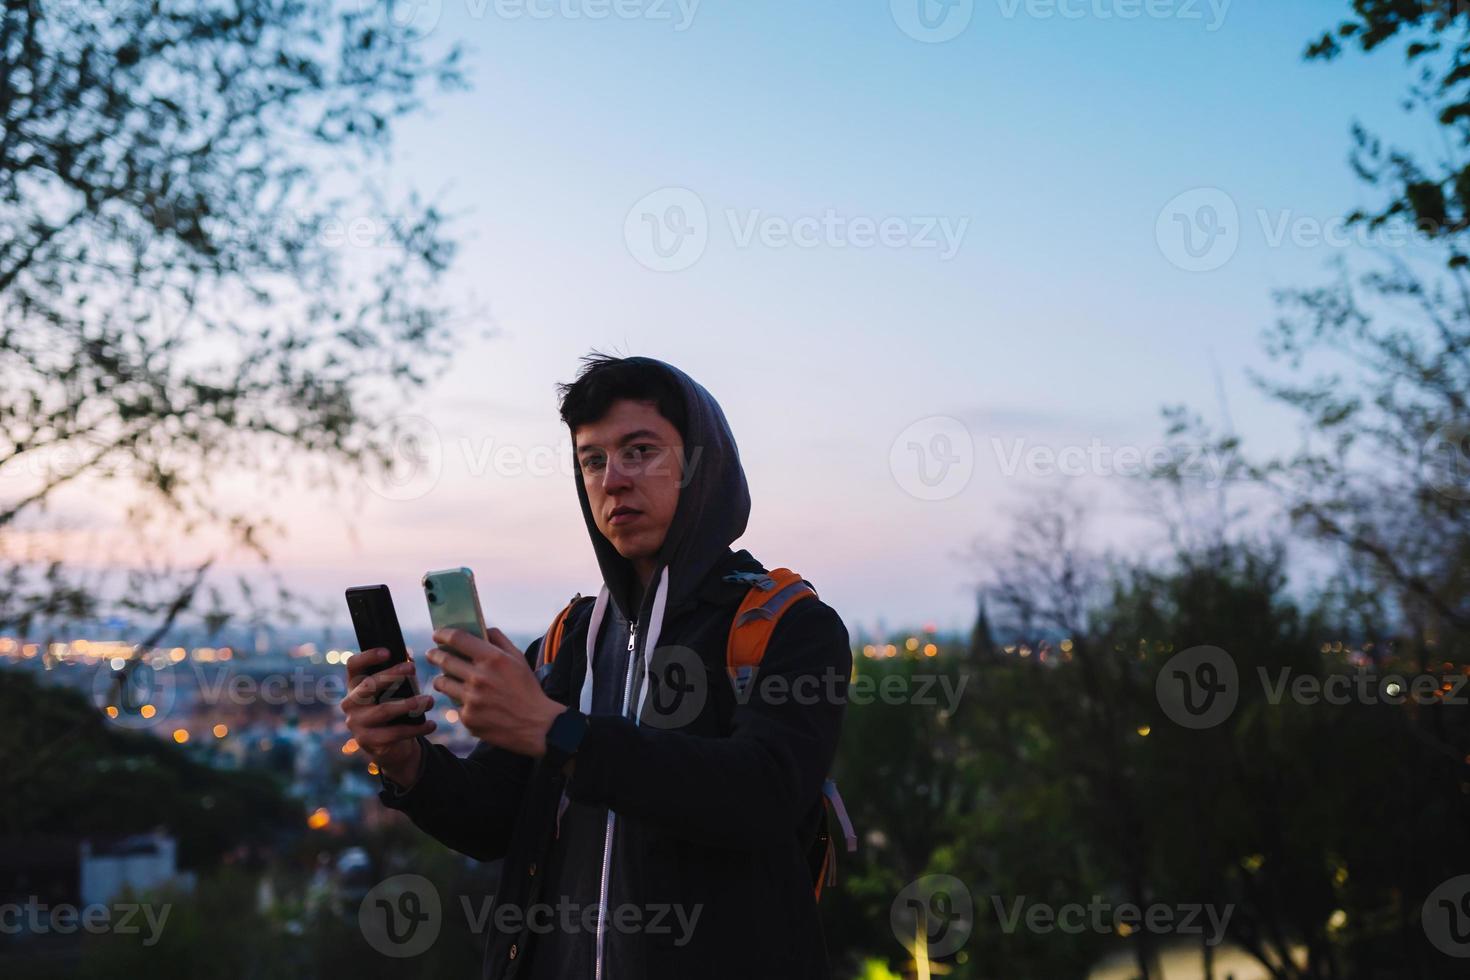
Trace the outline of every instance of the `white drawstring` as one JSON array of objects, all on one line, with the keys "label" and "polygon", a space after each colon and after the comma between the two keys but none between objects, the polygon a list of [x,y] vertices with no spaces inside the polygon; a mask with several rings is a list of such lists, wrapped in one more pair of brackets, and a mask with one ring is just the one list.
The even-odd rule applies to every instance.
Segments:
[{"label": "white drawstring", "polygon": [[605,583],[600,590],[594,605],[589,623],[587,635],[586,660],[587,666],[579,700],[579,708],[584,715],[592,714],[593,668],[594,650],[599,629],[605,613],[609,598],[609,590]]},{"label": "white drawstring", "polygon": [[[594,652],[601,623],[604,618],[609,599],[609,590],[604,582],[596,599],[588,625],[585,675],[579,698],[580,711],[590,716],[592,709]],[[644,650],[654,649],[659,634],[666,603],[669,578],[667,568],[662,568],[659,574],[659,580],[652,611],[649,635]],[[646,663],[636,704],[635,725],[640,716],[647,693],[647,666]],[[559,838],[561,818],[569,803],[568,791],[564,787],[556,818],[556,834]]]},{"label": "white drawstring", "polygon": [[[588,625],[587,642],[586,670],[579,700],[580,710],[585,714],[592,714],[593,668],[598,633],[608,605],[610,594],[605,582],[598,594]],[[648,628],[645,632],[644,651],[655,650],[660,633],[670,585],[669,569],[665,566],[660,569],[656,586],[656,591]],[[635,721],[640,718],[648,690],[648,664],[645,659],[644,669],[640,680],[639,691],[634,703],[637,707]]]},{"label": "white drawstring", "polygon": [[[590,715],[592,710],[593,653],[600,624],[604,617],[609,597],[609,591],[605,582],[597,596],[589,622],[587,637],[586,671],[579,699],[579,707],[584,715]],[[556,833],[559,838],[561,818],[569,803],[569,798],[566,788],[563,789],[556,820]]]},{"label": "white drawstring", "polygon": [[644,669],[640,680],[638,696],[635,700],[635,724],[640,718],[648,690],[648,678],[651,656],[651,651],[655,650],[661,629],[667,597],[670,577],[667,567],[660,569],[659,580],[652,609],[650,627],[646,632],[644,650],[650,653],[644,659]]}]

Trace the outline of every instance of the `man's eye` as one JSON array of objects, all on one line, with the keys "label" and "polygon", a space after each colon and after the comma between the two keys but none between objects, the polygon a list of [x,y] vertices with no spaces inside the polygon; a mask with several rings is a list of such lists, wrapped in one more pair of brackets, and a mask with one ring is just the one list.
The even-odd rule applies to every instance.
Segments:
[{"label": "man's eye", "polygon": [[651,453],[656,452],[657,447],[650,444],[638,444],[624,449],[621,457],[627,465],[635,465],[643,463]]}]

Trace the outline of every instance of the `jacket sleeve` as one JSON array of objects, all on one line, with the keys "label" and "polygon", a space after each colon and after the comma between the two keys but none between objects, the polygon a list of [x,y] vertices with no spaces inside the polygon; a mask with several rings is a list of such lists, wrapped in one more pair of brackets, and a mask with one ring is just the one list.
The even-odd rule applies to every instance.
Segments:
[{"label": "jacket sleeve", "polygon": [[602,804],[653,823],[668,834],[696,842],[733,847],[758,847],[789,839],[819,795],[836,752],[853,660],[847,630],[836,612],[816,598],[793,605],[779,620],[745,703],[736,702],[732,733],[718,738],[636,725],[631,719],[609,714],[591,715],[567,787],[568,796],[582,803]]},{"label": "jacket sleeve", "polygon": [[[452,849],[482,861],[496,860],[506,854],[535,761],[530,758],[481,742],[463,759],[446,747],[419,736],[422,749],[420,776],[411,788],[402,792],[386,780],[378,797],[385,806],[405,813],[415,825]],[[542,638],[536,638],[525,651],[528,662],[533,666]]]}]

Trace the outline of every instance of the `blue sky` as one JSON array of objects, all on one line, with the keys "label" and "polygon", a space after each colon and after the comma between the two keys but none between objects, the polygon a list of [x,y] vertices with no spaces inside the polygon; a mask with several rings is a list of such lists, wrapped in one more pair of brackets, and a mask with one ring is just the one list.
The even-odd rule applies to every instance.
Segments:
[{"label": "blue sky", "polygon": [[[720,398],[740,443],[755,502],[744,545],[767,563],[801,570],[850,623],[969,625],[976,567],[956,557],[977,534],[1003,534],[1011,507],[1066,478],[1006,472],[993,439],[1008,447],[1156,446],[1161,405],[1185,401],[1218,420],[1212,362],[1220,368],[1236,428],[1259,452],[1293,445],[1289,419],[1249,388],[1243,369],[1264,364],[1259,335],[1272,319],[1271,289],[1323,280],[1330,260],[1355,249],[1271,242],[1270,228],[1310,229],[1372,200],[1348,170],[1349,125],[1356,117],[1423,152],[1433,131],[1396,107],[1406,77],[1397,52],[1305,64],[1304,45],[1340,17],[1346,3],[1066,2],[975,0],[966,29],[944,43],[923,43],[901,29],[906,0],[698,3],[685,30],[674,0],[621,0],[630,16],[587,17],[599,0],[547,0],[533,8],[490,0],[429,0],[417,13],[433,44],[468,42],[472,90],[434,98],[423,115],[408,122],[381,177],[391,188],[425,190],[453,213],[464,245],[445,288],[487,310],[497,334],[484,340],[469,329],[452,366],[402,412],[427,419],[444,452],[433,487],[406,501],[365,494],[356,545],[346,542],[343,512],[327,501],[292,502],[280,560],[290,579],[327,597],[358,581],[384,581],[411,598],[422,570],[464,564],[475,568],[488,614],[511,632],[538,632],[573,591],[593,591],[599,581],[570,476],[499,473],[473,455],[494,446],[549,447],[562,442],[552,385],[573,378],[578,357],[592,348],[656,356],[680,365]],[[921,499],[892,463],[895,439],[934,415],[958,419],[974,445],[972,477],[940,499]],[[1180,268],[1160,214],[1181,194],[1190,210],[1223,194],[1238,212],[1228,259],[1205,272]],[[668,201],[702,207],[702,246],[662,270],[637,229],[669,220]],[[1120,501],[1118,476],[1074,477],[1096,508],[1099,540],[1128,546],[1151,533]],[[863,246],[858,227],[887,221],[894,243]],[[405,625],[420,625],[417,604],[400,598]],[[929,247],[946,225],[958,241]]]}]

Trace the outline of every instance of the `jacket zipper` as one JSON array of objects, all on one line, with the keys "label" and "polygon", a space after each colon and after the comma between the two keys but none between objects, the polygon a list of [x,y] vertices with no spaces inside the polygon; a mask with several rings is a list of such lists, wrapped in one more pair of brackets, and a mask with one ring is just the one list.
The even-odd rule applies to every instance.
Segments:
[{"label": "jacket zipper", "polygon": [[[606,821],[604,847],[600,881],[599,904],[595,945],[595,961],[594,980],[602,980],[604,940],[606,925],[610,856],[615,824],[615,814],[609,806]],[[627,715],[637,630],[637,622],[630,622],[630,632],[627,649],[628,653],[621,710],[622,717]]]}]

